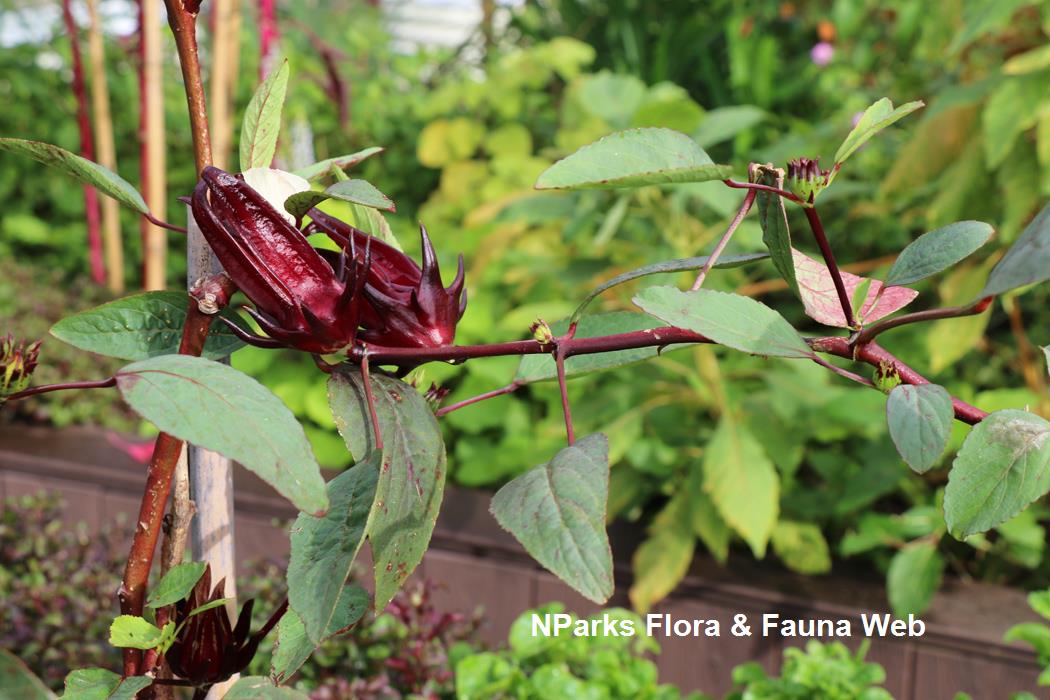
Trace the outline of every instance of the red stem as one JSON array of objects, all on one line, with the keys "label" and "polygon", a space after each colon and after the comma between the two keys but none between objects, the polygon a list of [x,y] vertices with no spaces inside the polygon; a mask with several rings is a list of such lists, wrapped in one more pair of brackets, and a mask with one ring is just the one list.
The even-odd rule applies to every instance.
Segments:
[{"label": "red stem", "polygon": [[111,377],[103,380],[68,382],[45,385],[29,388],[6,397],[8,401],[23,399],[32,396],[57,391],[83,389],[110,388],[116,386],[116,377]]},{"label": "red stem", "polygon": [[832,278],[847,325],[851,329],[856,328],[856,322],[853,314],[852,303],[845,288],[841,274],[817,211],[814,206],[811,205],[803,208],[826,265]]},{"label": "red stem", "polygon": [[728,187],[738,189],[760,190],[773,193],[799,204],[806,204],[806,202],[791,192],[767,185],[756,183],[747,183],[735,181],[731,179],[722,180]]},{"label": "red stem", "polygon": [[[70,0],[62,0],[63,21],[69,36],[73,75],[72,88],[77,104],[77,118],[80,140],[80,156],[93,162],[95,158],[92,132],[77,27],[72,15]],[[86,184],[83,188],[85,205],[91,275],[96,284],[103,285],[106,281],[106,276],[102,246],[100,209],[97,190]]]},{"label": "red stem", "polygon": [[492,398],[512,393],[523,385],[520,381],[515,381],[505,386],[458,402],[439,409],[434,413],[439,418],[452,412],[486,400]]},{"label": "red stem", "polygon": [[736,215],[710,255],[707,261],[695,279],[690,291],[697,291],[702,285],[706,277],[729,242],[736,229],[749,212],[756,198],[756,190],[749,189]]}]

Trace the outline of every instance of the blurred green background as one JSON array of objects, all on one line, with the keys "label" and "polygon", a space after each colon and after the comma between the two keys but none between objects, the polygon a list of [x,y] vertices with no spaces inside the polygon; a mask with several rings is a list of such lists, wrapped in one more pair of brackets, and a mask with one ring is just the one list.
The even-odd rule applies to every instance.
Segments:
[{"label": "blurred green background", "polygon": [[[607,133],[632,126],[664,126],[690,134],[717,162],[778,164],[797,156],[830,156],[862,109],[884,95],[899,103],[921,98],[928,106],[864,147],[821,199],[830,238],[846,268],[878,276],[903,246],[923,232],[960,219],[980,219],[996,226],[994,241],[970,261],[921,285],[913,310],[968,301],[983,284],[986,273],[1050,194],[1050,3],[892,0],[735,3],[546,0],[495,10],[460,46],[406,46],[390,13],[364,2],[279,2],[280,52],[293,68],[278,164],[289,168],[374,145],[387,149],[355,169],[398,203],[390,224],[408,251],[418,252],[417,224],[425,221],[449,277],[457,253],[465,254],[470,302],[456,341],[470,343],[526,338],[531,321],[563,319],[592,287],[620,272],[659,260],[703,254],[723,231],[743,196],[717,183],[564,194],[536,193],[530,186],[548,164]],[[604,430],[611,438],[611,515],[648,529],[632,601],[642,609],[672,589],[699,548],[723,562],[728,556],[768,556],[764,546],[745,546],[701,489],[681,487],[697,477],[718,418],[730,414],[757,437],[779,476],[779,506],[769,548],[779,565],[815,576],[843,566],[888,575],[890,601],[899,613],[924,610],[945,572],[1029,588],[1050,584],[1045,525],[1050,513],[1039,504],[988,534],[959,542],[946,537],[939,502],[947,470],[915,475],[900,461],[886,432],[883,395],[844,383],[815,365],[765,360],[703,346],[671,353],[632,368],[581,377],[569,385],[579,434]],[[0,315],[8,332],[40,338],[58,317],[108,298],[88,282],[81,189],[60,176],[5,155],[0,165]],[[990,314],[906,327],[884,338],[895,353],[958,396],[986,410],[1024,406],[1050,416],[1042,347],[1050,342],[1050,306],[1046,286],[1000,298]],[[454,482],[491,489],[555,453],[565,440],[556,386],[544,382],[447,416],[443,423]],[[58,25],[48,38],[0,48],[0,133],[77,147],[67,41]],[[233,365],[263,380],[301,418],[323,466],[343,468],[349,456],[331,424],[323,376],[306,356],[247,348],[234,354]],[[121,174],[135,183],[139,161],[135,36],[107,36],[107,62]],[[144,430],[109,394],[55,395],[6,411],[2,419]],[[187,122],[173,48],[165,45],[170,219],[184,220],[177,199],[195,184]],[[775,307],[805,332],[816,329],[767,263],[714,273],[708,286],[750,294]],[[499,357],[458,367],[427,365],[418,381],[450,388],[449,403],[506,384],[514,377],[517,360]],[[38,381],[105,376],[113,366],[47,340]],[[242,111],[257,83],[259,38],[246,6],[236,104]],[[123,213],[127,278],[134,287],[141,263],[137,220]],[[624,285],[592,305],[594,313],[629,309],[635,285]],[[758,222],[747,219],[729,252],[762,251]],[[175,288],[184,280],[183,241],[172,235],[168,282]],[[27,5],[4,0],[8,16]],[[966,431],[957,425],[953,450]]]}]

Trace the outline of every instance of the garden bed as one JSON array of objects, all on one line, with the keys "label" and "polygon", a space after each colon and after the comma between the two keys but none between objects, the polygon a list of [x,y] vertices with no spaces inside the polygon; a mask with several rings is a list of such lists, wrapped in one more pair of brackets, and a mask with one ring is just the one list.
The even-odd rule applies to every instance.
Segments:
[{"label": "garden bed", "polygon": [[[718,695],[729,690],[731,667],[753,659],[774,670],[787,643],[805,643],[758,636],[739,638],[728,634],[735,613],[744,613],[752,620],[772,611],[786,618],[850,618],[855,634],[846,644],[857,647],[860,613],[888,611],[880,578],[838,570],[832,576],[802,577],[744,557],[732,558],[725,568],[699,556],[682,586],[658,610],[679,618],[719,619],[723,636],[716,638],[663,638],[659,663],[662,680]],[[924,637],[874,641],[869,658],[886,666],[888,690],[899,700],[949,700],[960,690],[979,698],[1004,697],[1010,691],[1034,688],[1039,669],[1030,651],[1001,642],[1005,629],[1018,622],[1037,619],[1027,606],[1023,592],[1009,588],[952,580],[938,593],[927,615]],[[511,621],[526,609],[559,599],[581,614],[597,609],[537,566],[510,535],[501,530],[487,511],[490,494],[454,488],[448,491],[434,537],[419,574],[440,582],[439,606],[467,611],[480,604],[488,612],[484,636],[490,643],[504,640]],[[131,520],[138,506],[144,468],[112,445],[99,432],[83,428],[60,431],[20,426],[0,427],[0,497],[44,490],[60,493],[67,501],[66,517],[95,529],[121,513]],[[235,474],[236,532],[239,559],[286,556],[288,542],[276,523],[295,516],[291,506],[250,473],[240,470]],[[630,555],[638,541],[638,529],[615,524],[611,529],[618,583],[614,604],[626,605]]]}]

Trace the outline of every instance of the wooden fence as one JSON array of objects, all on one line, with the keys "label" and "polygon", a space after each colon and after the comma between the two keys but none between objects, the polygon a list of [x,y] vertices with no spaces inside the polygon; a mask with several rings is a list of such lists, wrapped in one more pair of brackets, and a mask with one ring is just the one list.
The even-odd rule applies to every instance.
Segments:
[{"label": "wooden fence", "polygon": [[[802,578],[741,556],[724,567],[698,557],[683,585],[658,610],[676,618],[720,620],[722,637],[658,638],[663,650],[657,659],[662,681],[720,696],[729,690],[732,666],[752,659],[776,671],[785,645],[806,642],[758,635],[754,622],[766,613],[778,613],[783,619],[852,619],[854,636],[845,642],[853,649],[860,643],[860,613],[886,611],[882,582],[868,573]],[[1036,619],[1019,591],[995,586],[952,581],[939,593],[930,612],[923,616],[927,632],[920,638],[874,639],[868,658],[886,666],[888,690],[899,700],[951,700],[957,691],[969,692],[975,700],[1006,699],[1013,690],[1029,690],[1041,698],[1050,698],[1050,692],[1035,688],[1039,669],[1030,651],[1001,642],[1003,633],[1013,623]],[[551,601],[561,601],[577,613],[588,614],[598,610],[540,568],[487,514],[488,494],[450,488],[429,551],[418,574],[440,583],[436,601],[441,608],[468,612],[483,605],[487,622],[481,633],[494,645],[504,640],[511,622],[523,611]],[[0,427],[0,497],[44,490],[61,493],[68,504],[65,517],[71,522],[83,521],[94,529],[124,513],[131,524],[138,507],[144,469],[96,433],[87,429],[52,430]],[[236,538],[239,560],[287,555],[287,536],[275,525],[296,515],[289,505],[250,473],[239,471],[235,474]],[[633,528],[614,527],[611,534],[617,563],[617,593],[611,604],[626,605],[625,593],[630,582],[629,556],[640,535]],[[735,637],[728,633],[738,612],[747,615],[752,624],[752,637]]]}]

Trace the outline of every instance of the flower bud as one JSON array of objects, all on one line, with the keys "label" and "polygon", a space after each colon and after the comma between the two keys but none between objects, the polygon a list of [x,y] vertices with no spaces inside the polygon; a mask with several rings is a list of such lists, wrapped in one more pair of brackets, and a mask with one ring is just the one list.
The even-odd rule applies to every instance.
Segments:
[{"label": "flower bud", "polygon": [[0,339],[0,401],[27,388],[32,374],[37,365],[40,346],[40,341],[31,344],[17,341],[10,334]]},{"label": "flower bud", "polygon": [[819,158],[799,158],[788,161],[787,176],[785,183],[787,188],[805,202],[812,203],[819,194],[830,182],[830,171],[819,169]]},{"label": "flower bud", "polygon": [[886,394],[888,394],[895,388],[901,384],[902,380],[896,368],[888,362],[880,362],[873,375],[873,382],[876,388]]},{"label": "flower bud", "polygon": [[534,339],[541,345],[545,346],[551,344],[554,340],[554,335],[549,325],[542,319],[539,318],[530,325],[530,331]]}]

